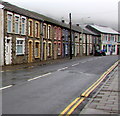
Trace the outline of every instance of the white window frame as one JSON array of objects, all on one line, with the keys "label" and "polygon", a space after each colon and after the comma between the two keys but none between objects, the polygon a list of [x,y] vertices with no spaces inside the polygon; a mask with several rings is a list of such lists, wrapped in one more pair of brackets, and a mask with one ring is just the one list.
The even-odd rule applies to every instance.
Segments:
[{"label": "white window frame", "polygon": [[[24,55],[25,53],[25,38],[16,38],[16,55]],[[22,53],[17,53],[17,46],[20,44],[17,44],[17,41],[21,41],[22,40],[23,41],[22,46]]]},{"label": "white window frame", "polygon": [[[9,12],[7,12],[7,32],[10,33],[14,32],[13,31],[13,13]],[[8,15],[11,15],[12,17],[10,21],[11,21],[11,32],[8,30],[8,24],[9,18],[8,20]]]},{"label": "white window frame", "polygon": [[[26,35],[26,17],[22,16],[21,17],[21,35]],[[24,23],[24,33],[22,33],[22,26]],[[22,22],[22,19],[25,19],[25,23]]]},{"label": "white window frame", "polygon": [[104,41],[108,41],[108,35],[104,35]]},{"label": "white window frame", "polygon": [[[14,24],[15,30],[15,34],[19,34],[20,32],[20,15],[16,14],[14,16]],[[15,28],[16,24],[17,22],[18,24],[18,32],[16,32],[16,26]],[[18,21],[16,21],[16,16],[18,19]]]},{"label": "white window frame", "polygon": [[115,35],[111,35],[110,41],[115,41]]}]

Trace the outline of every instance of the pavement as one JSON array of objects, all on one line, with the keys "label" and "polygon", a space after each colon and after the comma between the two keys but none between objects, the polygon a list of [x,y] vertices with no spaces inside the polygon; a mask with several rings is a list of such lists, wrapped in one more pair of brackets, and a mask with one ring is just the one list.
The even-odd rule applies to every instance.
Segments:
[{"label": "pavement", "polygon": [[119,97],[120,93],[119,84],[120,80],[118,75],[119,71],[118,72],[119,68],[117,66],[110,74],[108,78],[104,83],[98,90],[90,100],[85,106],[80,113],[81,114],[111,114],[109,115],[114,114],[120,114],[120,99]]},{"label": "pavement", "polygon": [[[70,60],[71,59],[68,57],[64,58],[65,59],[62,58],[53,60],[53,59],[45,61],[35,62],[20,64],[10,65],[2,66],[2,68],[0,68],[0,70],[1,72],[18,70],[29,68],[33,68],[37,66],[47,65],[57,63],[65,62],[66,60],[66,62]],[[83,56],[79,57],[80,56],[76,57],[73,57],[71,60],[82,59],[91,57],[93,56]]]}]

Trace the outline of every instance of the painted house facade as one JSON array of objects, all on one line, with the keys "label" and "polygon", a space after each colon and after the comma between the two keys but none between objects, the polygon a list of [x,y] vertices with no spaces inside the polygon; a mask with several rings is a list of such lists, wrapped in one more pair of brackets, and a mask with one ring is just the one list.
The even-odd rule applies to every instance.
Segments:
[{"label": "painted house facade", "polygon": [[[1,39],[1,57],[2,59],[1,64],[3,65],[20,64],[25,63],[38,62],[43,60],[47,60],[56,59],[64,57],[69,57],[69,43],[70,39],[69,34],[69,25],[55,20],[37,13],[26,10],[16,6],[10,4],[6,2],[2,2],[1,4],[2,8],[0,9],[1,17],[0,23],[2,28],[0,28],[0,33],[3,33],[0,35]],[[75,39],[74,34],[76,30],[77,29],[73,29],[72,38],[72,42],[73,54],[74,56],[75,50]]]},{"label": "painted house facade", "polygon": [[110,28],[105,26],[91,25],[87,25],[86,27],[92,31],[100,35],[100,40],[99,45],[97,49],[101,50],[105,50],[107,55],[114,54],[112,55],[117,55],[117,50],[118,46],[117,41],[118,43],[118,37],[119,33],[116,31]]},{"label": "painted house facade", "polygon": [[[1,39],[0,46],[0,65],[10,65],[26,63],[38,62],[42,61],[53,60],[62,58],[66,58],[70,56],[70,25],[53,19],[35,12],[26,10],[6,2],[1,2],[0,5],[0,41]],[[81,56],[86,55],[91,55],[96,48],[101,47],[101,49],[105,49],[106,45],[110,46],[110,43],[104,43],[107,41],[103,41],[106,35],[104,33],[92,32],[88,31],[90,30],[84,29],[83,30],[78,26],[76,26],[72,25],[72,31],[71,35],[72,39],[72,53],[73,57]],[[116,54],[116,43],[118,39],[117,33],[113,38],[113,34],[109,34],[107,35],[109,42],[112,42],[112,48],[115,52],[112,53]],[[98,35],[100,35],[100,40],[99,42]],[[110,48],[107,50],[109,51],[111,49]],[[101,43],[102,40],[102,45]]]}]

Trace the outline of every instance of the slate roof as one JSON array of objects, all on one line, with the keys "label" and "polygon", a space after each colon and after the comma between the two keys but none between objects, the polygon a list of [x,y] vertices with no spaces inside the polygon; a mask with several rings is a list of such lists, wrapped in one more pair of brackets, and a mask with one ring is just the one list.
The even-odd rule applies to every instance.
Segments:
[{"label": "slate roof", "polygon": [[102,33],[115,34],[120,34],[118,32],[111,28],[106,26],[101,26],[97,25],[93,24],[95,25],[88,25],[90,26],[98,31]]},{"label": "slate roof", "polygon": [[[69,25],[69,24],[64,23],[57,20],[51,18],[35,12],[34,11],[30,11],[23,8],[21,8],[17,6],[11,4],[7,2],[1,1],[0,3],[4,6],[4,10],[5,9],[12,12],[20,14],[26,16],[30,18],[34,18],[34,19],[46,22],[50,22],[49,23],[57,25],[68,29],[70,28]],[[72,26],[72,30],[79,32],[81,31],[80,28],[79,28],[76,26]]]}]

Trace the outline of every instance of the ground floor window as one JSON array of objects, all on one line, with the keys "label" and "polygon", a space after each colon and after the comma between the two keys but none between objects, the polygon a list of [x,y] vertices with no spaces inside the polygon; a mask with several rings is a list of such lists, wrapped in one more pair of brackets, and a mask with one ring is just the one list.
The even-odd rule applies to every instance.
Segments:
[{"label": "ground floor window", "polygon": [[68,54],[68,45],[66,43],[65,48],[65,54]]},{"label": "ground floor window", "polygon": [[34,54],[35,58],[40,58],[40,41],[35,41]]},{"label": "ground floor window", "polygon": [[48,50],[47,54],[48,52],[48,56],[52,56],[52,43],[48,43],[47,52]]},{"label": "ground floor window", "polygon": [[112,51],[115,52],[115,50],[116,46],[114,45],[112,45]]},{"label": "ground floor window", "polygon": [[106,53],[107,51],[107,45],[103,45],[103,51],[104,49]]},{"label": "ground floor window", "polygon": [[25,39],[23,38],[17,38],[16,41],[16,55],[23,55],[25,51]]},{"label": "ground floor window", "polygon": [[61,43],[58,43],[58,55],[61,55]]}]

